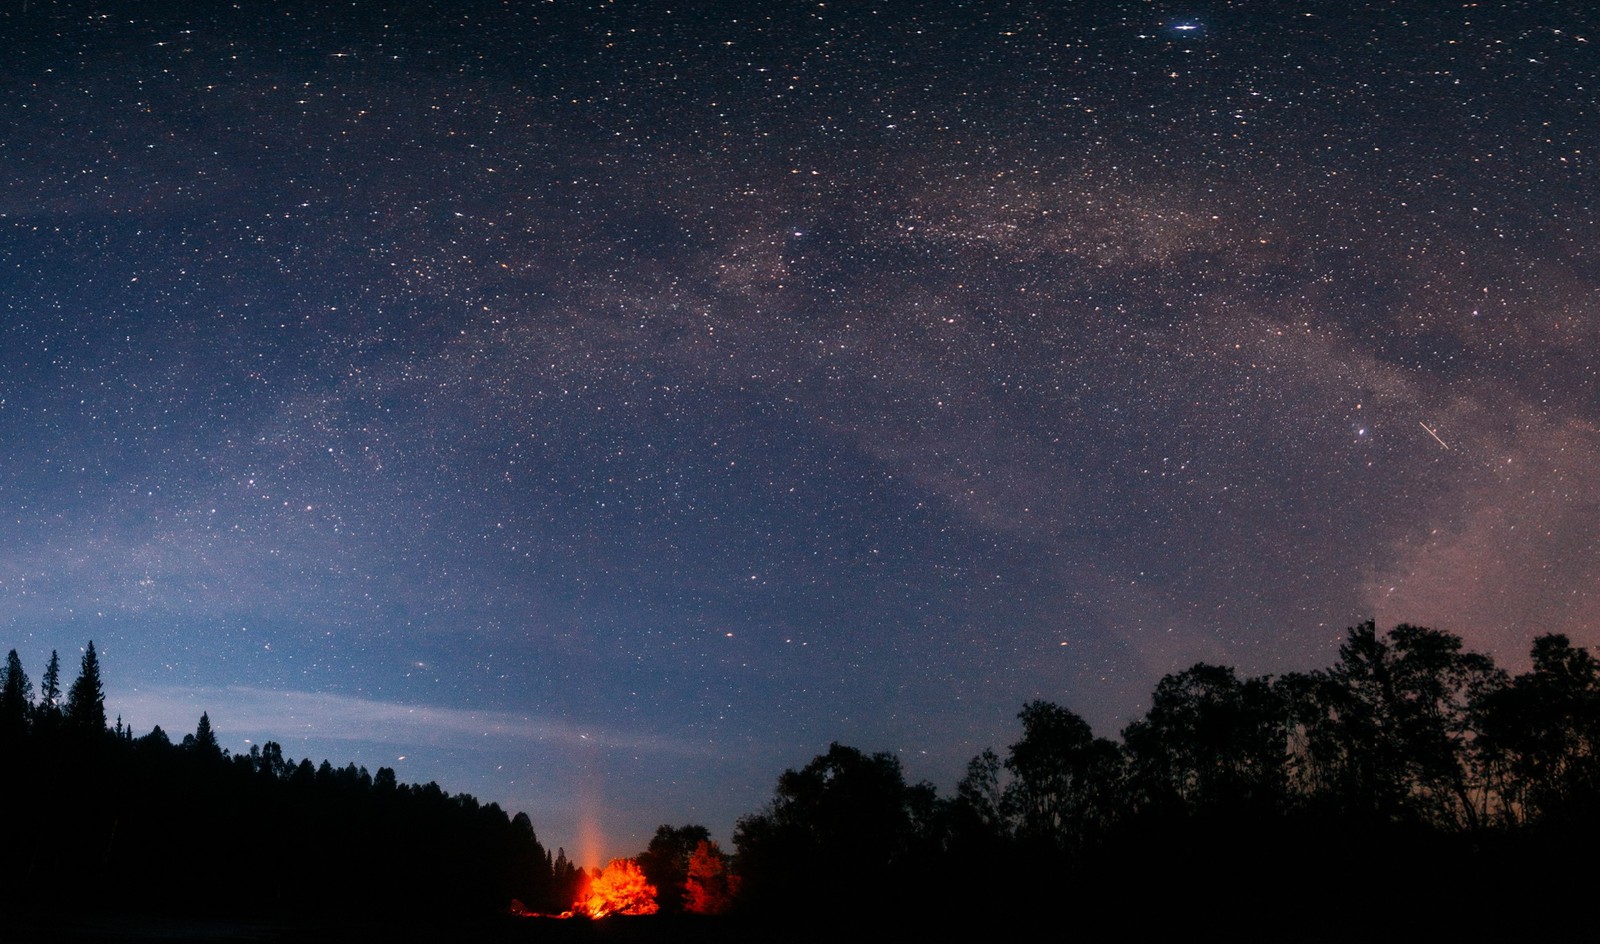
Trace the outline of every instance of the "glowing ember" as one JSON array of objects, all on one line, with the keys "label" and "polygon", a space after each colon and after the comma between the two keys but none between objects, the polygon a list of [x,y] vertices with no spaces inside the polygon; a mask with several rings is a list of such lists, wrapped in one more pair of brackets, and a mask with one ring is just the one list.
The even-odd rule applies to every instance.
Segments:
[{"label": "glowing ember", "polygon": [[596,919],[615,914],[630,915],[645,915],[657,913],[658,907],[656,900],[657,889],[647,881],[636,860],[620,858],[611,861],[599,875],[592,879],[580,900],[574,903],[574,911]]}]

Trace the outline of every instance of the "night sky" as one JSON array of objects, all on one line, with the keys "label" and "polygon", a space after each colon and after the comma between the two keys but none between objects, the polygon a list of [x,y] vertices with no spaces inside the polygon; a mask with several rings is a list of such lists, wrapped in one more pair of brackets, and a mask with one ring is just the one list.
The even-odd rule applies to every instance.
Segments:
[{"label": "night sky", "polygon": [[1453,632],[1513,670],[1544,631],[1600,644],[1600,268],[1600,19],[1589,3],[694,2],[157,3],[32,1],[0,12],[0,628],[36,682],[53,647],[72,678],[86,640],[98,646],[111,715],[181,737],[206,710],[230,750],[275,738],[290,756],[359,763],[529,812],[542,840],[590,864],[641,850],[658,823],[705,823],[721,842],[770,796],[777,774],[840,742],[899,755],[909,776],[950,790],[972,754],[1016,740],[1020,705],[1039,697],[1073,708],[1109,737],[1140,714],[1158,677],[1204,659],[1269,674],[1327,666],[1350,624],[1414,622]]}]

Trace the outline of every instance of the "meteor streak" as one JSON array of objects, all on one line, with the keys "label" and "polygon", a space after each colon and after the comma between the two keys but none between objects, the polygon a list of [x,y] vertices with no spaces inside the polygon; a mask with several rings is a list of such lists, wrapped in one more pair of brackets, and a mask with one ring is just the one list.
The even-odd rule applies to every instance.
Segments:
[{"label": "meteor streak", "polygon": [[1425,423],[1419,421],[1419,423],[1426,432],[1445,449],[1448,451],[1450,447],[1440,438],[1436,432]]}]

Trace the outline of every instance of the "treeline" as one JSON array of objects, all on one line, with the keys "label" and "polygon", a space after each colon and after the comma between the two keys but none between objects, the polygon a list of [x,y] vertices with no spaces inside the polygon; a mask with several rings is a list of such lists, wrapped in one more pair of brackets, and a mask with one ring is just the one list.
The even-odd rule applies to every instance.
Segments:
[{"label": "treeline", "polygon": [[195,730],[175,744],[159,727],[138,738],[119,719],[108,728],[96,652],[89,643],[76,682],[62,695],[59,660],[53,653],[37,695],[14,649],[0,677],[0,804],[7,821],[0,847],[0,899],[11,905],[79,913],[97,911],[266,918],[341,915],[398,918],[494,913],[515,897],[545,911],[568,907],[582,876],[559,850],[554,856],[540,843],[528,818],[430,784],[400,784],[394,771],[289,759],[273,741],[234,755],[221,748],[204,713]]},{"label": "treeline", "polygon": [[896,757],[839,745],[779,777],[771,803],[738,822],[730,858],[701,826],[662,827],[640,857],[591,876],[541,845],[527,817],[437,787],[399,784],[393,771],[290,760],[274,742],[234,755],[220,748],[207,716],[177,744],[158,728],[141,737],[107,720],[93,644],[85,650],[78,677],[64,694],[54,654],[36,695],[14,650],[0,673],[0,901],[4,904],[220,916],[399,915],[421,919],[502,912],[514,898],[532,912],[556,913],[590,900],[589,913],[733,914],[723,932],[806,935],[805,925],[871,915],[891,924],[922,922],[931,933],[960,916],[1002,927],[1041,912],[1069,912],[1074,928],[1103,934],[1186,930],[1225,918],[1229,936],[1313,939],[1370,932],[1377,917],[1404,914],[1433,937],[1553,927],[1592,892],[1600,817],[1600,661],[1559,634],[1534,641],[1530,670],[1513,677],[1448,633],[1404,624],[1383,635],[1370,622],[1351,629],[1334,665],[1322,671],[1243,679],[1231,668],[1201,663],[1159,681],[1146,715],[1109,740],[1068,709],[1039,700],[1022,707],[1017,741],[973,758],[952,796],[906,780]]},{"label": "treeline", "polygon": [[1449,633],[1405,624],[1381,635],[1370,622],[1351,629],[1334,666],[1321,671],[1246,679],[1224,666],[1201,664],[1160,680],[1147,713],[1113,740],[1095,735],[1084,720],[1060,705],[1035,700],[1020,711],[1021,736],[1002,756],[988,749],[971,761],[953,796],[940,797],[930,784],[907,784],[897,758],[835,744],[804,767],[783,772],[768,807],[739,821],[734,838],[743,909],[803,916],[828,903],[874,902],[899,913],[1004,915],[1070,908],[1080,926],[1129,928],[1164,918],[1191,928],[1201,915],[1226,915],[1231,927],[1274,928],[1289,920],[1302,938],[1399,910],[1482,930],[1481,921],[1512,916],[1523,922],[1556,915],[1596,880],[1593,851],[1600,829],[1600,661],[1561,635],[1545,635],[1533,643],[1531,671],[1512,677]]}]

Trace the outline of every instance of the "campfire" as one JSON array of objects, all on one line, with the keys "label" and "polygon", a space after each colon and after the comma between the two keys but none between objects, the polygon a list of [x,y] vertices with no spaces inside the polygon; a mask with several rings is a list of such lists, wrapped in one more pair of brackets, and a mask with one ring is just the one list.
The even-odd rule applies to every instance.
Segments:
[{"label": "campfire", "polygon": [[646,878],[636,860],[629,858],[614,859],[602,870],[589,877],[572,909],[556,915],[549,915],[531,911],[519,901],[513,900],[509,911],[516,916],[570,918],[579,915],[597,919],[613,915],[648,915],[658,912],[657,889]]},{"label": "campfire", "polygon": [[657,913],[657,888],[649,883],[636,860],[629,858],[618,858],[611,861],[590,883],[578,902],[574,904],[574,912],[598,919],[613,914],[632,915],[646,915]]}]

